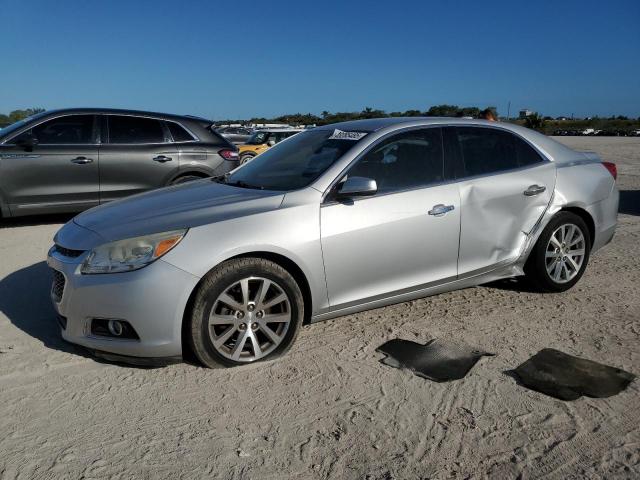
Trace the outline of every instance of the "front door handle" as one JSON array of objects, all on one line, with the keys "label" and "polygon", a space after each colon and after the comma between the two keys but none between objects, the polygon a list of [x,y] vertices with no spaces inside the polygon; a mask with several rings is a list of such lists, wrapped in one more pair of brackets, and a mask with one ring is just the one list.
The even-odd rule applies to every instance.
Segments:
[{"label": "front door handle", "polygon": [[448,212],[454,210],[454,206],[452,205],[436,204],[438,205],[434,205],[432,209],[428,211],[428,214],[434,216],[442,216],[444,215]]},{"label": "front door handle", "polygon": [[71,163],[79,164],[82,165],[91,163],[94,161],[90,158],[88,158],[83,156],[79,156],[71,160]]},{"label": "front door handle", "polygon": [[528,189],[522,193],[526,196],[534,196],[544,192],[546,188],[547,187],[534,184],[534,185],[529,186]]},{"label": "front door handle", "polygon": [[157,162],[164,163],[172,160],[172,158],[164,155],[160,155],[153,158],[153,160]]}]

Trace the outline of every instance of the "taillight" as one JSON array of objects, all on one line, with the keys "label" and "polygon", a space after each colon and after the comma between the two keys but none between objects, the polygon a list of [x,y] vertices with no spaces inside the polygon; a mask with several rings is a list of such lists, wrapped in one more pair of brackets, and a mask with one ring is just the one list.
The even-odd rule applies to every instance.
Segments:
[{"label": "taillight", "polygon": [[223,149],[218,152],[220,156],[221,156],[226,160],[238,160],[239,156],[237,151],[228,149]]},{"label": "taillight", "polygon": [[609,172],[613,177],[615,181],[616,179],[617,181],[617,168],[615,163],[609,162],[602,162],[602,164]]}]

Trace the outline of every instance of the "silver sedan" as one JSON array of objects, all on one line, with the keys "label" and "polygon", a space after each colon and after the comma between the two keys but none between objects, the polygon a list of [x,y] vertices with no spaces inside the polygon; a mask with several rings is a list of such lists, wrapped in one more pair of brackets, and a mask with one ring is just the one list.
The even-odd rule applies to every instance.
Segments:
[{"label": "silver sedan", "polygon": [[277,357],[291,348],[301,325],[416,298],[522,275],[541,291],[558,292],[571,288],[583,275],[591,255],[611,240],[616,227],[618,196],[615,165],[600,160],[595,154],[576,152],[539,133],[513,125],[461,119],[433,118],[389,118],[342,123],[312,129],[286,140],[224,177],[165,188],[98,207],[76,217],[58,232],[48,256],[54,279],[51,293],[64,338],[108,358],[157,363],[180,358],[189,347],[205,366],[234,365]]}]

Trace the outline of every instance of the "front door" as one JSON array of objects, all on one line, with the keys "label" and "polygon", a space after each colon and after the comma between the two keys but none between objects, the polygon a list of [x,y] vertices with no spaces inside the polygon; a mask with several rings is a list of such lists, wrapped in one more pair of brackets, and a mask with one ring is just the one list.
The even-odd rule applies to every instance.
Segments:
[{"label": "front door", "polygon": [[546,159],[524,140],[507,131],[496,128],[482,127],[448,127],[444,129],[445,147],[448,163],[457,163],[461,166],[458,170],[461,212],[460,250],[458,267],[459,275],[478,273],[484,270],[515,261],[521,253],[529,234],[543,214],[548,206],[555,187],[556,171],[555,165]]},{"label": "front door", "polygon": [[426,128],[397,134],[380,142],[359,159],[346,175],[375,179],[379,190],[374,196],[338,202],[330,200],[321,206],[321,237],[327,283],[331,308],[338,309],[374,300],[378,297],[413,290],[447,279],[456,279],[460,214],[458,190],[456,184],[444,185],[443,158],[440,128]]},{"label": "front door", "polygon": [[177,148],[171,143],[166,128],[161,120],[144,117],[121,115],[104,115],[102,124],[104,133],[100,153],[100,202],[103,203],[137,193],[165,186],[179,170],[179,156]]},{"label": "front door", "polygon": [[[66,115],[47,120],[12,138],[0,146],[0,188],[13,215],[35,214],[51,212],[75,212],[97,205],[99,198],[99,156],[93,115]],[[24,147],[26,141],[30,142],[32,146]]]}]

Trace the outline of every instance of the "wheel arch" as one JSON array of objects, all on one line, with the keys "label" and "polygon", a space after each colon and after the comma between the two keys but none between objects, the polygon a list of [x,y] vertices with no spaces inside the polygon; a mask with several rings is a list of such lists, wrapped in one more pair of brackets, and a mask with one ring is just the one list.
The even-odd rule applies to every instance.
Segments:
[{"label": "wheel arch", "polygon": [[[292,275],[300,288],[303,297],[304,305],[304,314],[303,325],[307,325],[310,323],[312,308],[312,298],[310,285],[306,275],[297,263],[284,255],[278,253],[267,251],[254,251],[240,254],[226,258],[211,268],[208,273],[223,263],[230,260],[241,258],[259,258],[271,261],[279,265]],[[198,291],[206,275],[205,273],[192,290],[187,301],[183,314],[181,328],[183,356],[186,349],[189,349],[188,334],[188,319],[193,309],[195,298]]]},{"label": "wheel arch", "polygon": [[188,170],[183,170],[176,173],[169,178],[166,183],[167,185],[171,185],[171,183],[180,178],[186,176],[196,176],[202,178],[207,178],[211,176],[211,174],[202,170],[196,169],[190,169]]},{"label": "wheel arch", "polygon": [[558,213],[563,211],[572,213],[580,217],[585,223],[589,231],[590,241],[590,248],[592,248],[595,240],[595,222],[591,214],[585,209],[578,206],[566,206],[561,208]]}]

